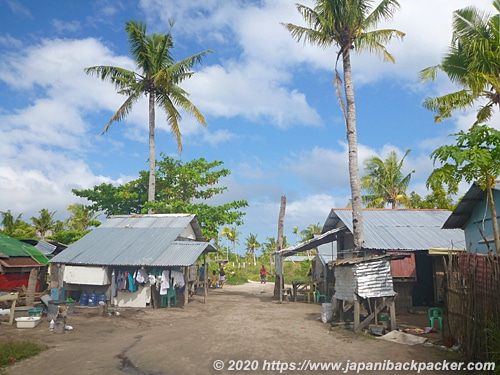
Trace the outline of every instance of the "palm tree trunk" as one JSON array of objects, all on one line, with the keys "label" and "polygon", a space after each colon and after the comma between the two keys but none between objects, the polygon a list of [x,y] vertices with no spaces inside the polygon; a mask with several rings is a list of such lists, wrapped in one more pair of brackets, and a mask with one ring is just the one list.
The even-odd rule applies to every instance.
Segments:
[{"label": "palm tree trunk", "polygon": [[493,197],[492,188],[489,177],[487,177],[487,192],[489,204],[490,205],[491,217],[493,228],[493,233],[496,253],[498,254],[500,247],[500,233],[499,229],[496,209],[495,204]]},{"label": "palm tree trunk", "polygon": [[[156,166],[155,143],[155,94],[152,90],[149,95],[149,175],[148,198],[148,202],[155,202],[156,173]],[[148,211],[149,215],[153,213],[153,209],[149,207]]]},{"label": "palm tree trunk", "polygon": [[346,98],[347,108],[346,129],[347,133],[349,170],[352,202],[352,214],[354,245],[354,251],[360,251],[363,245],[363,231],[362,208],[362,203],[360,182],[358,162],[356,119],[356,114],[353,83],[352,76],[350,56],[350,49],[346,49],[343,53],[344,87]]}]

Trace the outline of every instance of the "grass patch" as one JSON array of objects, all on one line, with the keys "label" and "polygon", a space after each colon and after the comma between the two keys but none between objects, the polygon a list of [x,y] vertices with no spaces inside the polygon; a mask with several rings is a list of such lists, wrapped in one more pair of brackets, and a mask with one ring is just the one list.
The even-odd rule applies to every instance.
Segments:
[{"label": "grass patch", "polygon": [[41,345],[29,341],[13,342],[8,342],[0,343],[0,374],[6,374],[5,369],[7,366],[17,361],[35,356],[42,352],[48,348],[46,345]]}]

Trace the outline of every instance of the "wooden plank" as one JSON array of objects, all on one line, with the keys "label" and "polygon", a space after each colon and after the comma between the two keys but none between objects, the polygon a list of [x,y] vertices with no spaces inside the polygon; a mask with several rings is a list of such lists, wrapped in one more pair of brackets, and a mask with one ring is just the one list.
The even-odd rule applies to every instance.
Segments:
[{"label": "wooden plank", "polygon": [[28,287],[26,291],[26,306],[30,307],[34,307],[34,302],[36,287],[38,277],[38,273],[37,269],[33,268],[30,273],[29,278]]},{"label": "wooden plank", "polygon": [[356,332],[361,329],[360,326],[360,308],[359,297],[356,297],[356,299],[354,302],[354,332]]}]

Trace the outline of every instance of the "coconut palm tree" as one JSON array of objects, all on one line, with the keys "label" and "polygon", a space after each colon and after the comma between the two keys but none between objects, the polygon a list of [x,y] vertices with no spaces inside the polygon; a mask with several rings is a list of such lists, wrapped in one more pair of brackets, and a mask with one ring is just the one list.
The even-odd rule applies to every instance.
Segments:
[{"label": "coconut palm tree", "polygon": [[9,210],[5,212],[0,212],[2,216],[2,220],[0,224],[3,228],[3,233],[10,236],[13,234],[21,219],[22,214],[19,214],[15,219],[10,210]]},{"label": "coconut palm tree", "polygon": [[438,71],[444,72],[452,82],[458,85],[460,89],[455,92],[434,98],[427,98],[422,105],[428,109],[436,112],[435,121],[439,122],[450,117],[453,111],[457,109],[466,109],[471,107],[479,101],[485,103],[478,109],[475,125],[486,123],[491,117],[495,109],[500,106],[500,0],[493,0],[493,6],[498,13],[491,15],[471,6],[453,12],[453,24],[452,41],[448,51],[439,65],[426,68],[420,72],[420,78],[424,81],[435,79]]},{"label": "coconut palm tree", "polygon": [[[382,0],[377,6],[372,7],[373,0],[315,0],[315,7],[311,8],[301,4],[295,6],[306,22],[307,27],[299,26],[289,23],[284,25],[294,39],[312,44],[322,48],[334,46],[338,48],[335,63],[335,76],[334,81],[341,108],[345,118],[348,146],[349,170],[353,212],[353,230],[355,250],[360,250],[363,244],[362,201],[358,161],[356,116],[353,81],[351,67],[351,51],[361,52],[363,51],[374,52],[382,56],[385,61],[394,62],[393,57],[383,45],[393,38],[402,38],[404,33],[394,29],[374,29],[381,20],[390,20],[400,4],[397,0]],[[345,104],[342,92],[342,81],[337,69],[338,59],[342,59],[344,83]]]},{"label": "coconut palm tree", "polygon": [[365,161],[365,170],[366,174],[361,179],[361,185],[368,193],[368,195],[364,195],[363,198],[368,207],[384,208],[386,204],[390,204],[392,209],[397,209],[400,202],[409,205],[409,197],[405,194],[409,185],[413,171],[403,177],[402,169],[404,160],[411,150],[409,148],[399,162],[395,151],[390,151],[385,161],[376,156],[371,157]]},{"label": "coconut palm tree", "polygon": [[320,234],[322,232],[322,228],[319,222],[316,224],[309,224],[306,229],[305,229],[300,232],[301,236],[303,242],[314,238],[314,235]]},{"label": "coconut palm tree", "polygon": [[86,206],[79,203],[75,203],[75,204],[67,206],[67,210],[71,212],[71,214],[67,221],[67,225],[68,225],[70,229],[83,232],[89,229],[88,228],[93,226],[96,227],[100,225],[100,223],[97,219],[97,216],[94,209],[90,206]]},{"label": "coconut palm tree", "polygon": [[39,211],[40,217],[31,217],[31,220],[37,231],[40,236],[41,240],[45,240],[47,234],[55,228],[54,216],[56,212],[49,212],[48,209],[42,209]]},{"label": "coconut palm tree", "polygon": [[229,258],[228,256],[229,254],[229,248],[228,243],[229,239],[231,236],[231,231],[229,227],[225,226],[224,226],[220,234],[220,237],[226,237],[226,260],[230,259]]},{"label": "coconut palm tree", "polygon": [[298,240],[299,231],[297,226],[294,226],[292,230],[292,232],[295,236],[295,244],[297,244]]},{"label": "coconut palm tree", "polygon": [[230,227],[230,237],[229,237],[232,243],[233,248],[233,252],[237,257],[236,249],[236,245],[239,245],[239,234],[240,236],[241,232],[237,231],[236,227],[232,227],[231,229]]},{"label": "coconut palm tree", "polygon": [[[133,107],[144,95],[148,97],[149,105],[149,169],[148,202],[155,202],[156,166],[155,135],[155,106],[160,107],[166,113],[168,125],[177,142],[179,155],[182,151],[181,132],[179,126],[181,115],[177,107],[194,117],[201,125],[206,126],[205,118],[196,107],[188,98],[188,93],[178,85],[195,73],[190,70],[195,63],[200,63],[203,56],[207,54],[210,50],[198,53],[175,63],[172,53],[172,49],[174,45],[171,32],[174,22],[170,21],[170,31],[166,34],[146,34],[146,25],[137,21],[127,21],[125,27],[128,37],[130,52],[134,59],[138,68],[138,72],[114,66],[95,66],[84,69],[89,76],[96,76],[115,85],[117,92],[126,96],[125,101],[111,118],[103,130],[102,135],[106,132],[113,122],[122,120],[130,113]],[[152,213],[151,206],[148,211]]]},{"label": "coconut palm tree", "polygon": [[251,233],[246,237],[245,242],[245,246],[247,250],[247,254],[248,254],[252,256],[254,267],[256,264],[256,257],[255,253],[256,249],[260,248],[261,244],[259,243],[257,239],[257,235]]}]

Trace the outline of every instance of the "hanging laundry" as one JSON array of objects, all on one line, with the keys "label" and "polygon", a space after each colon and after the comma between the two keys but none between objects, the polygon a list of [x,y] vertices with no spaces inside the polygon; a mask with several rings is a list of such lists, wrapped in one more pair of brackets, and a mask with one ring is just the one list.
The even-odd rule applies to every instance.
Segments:
[{"label": "hanging laundry", "polygon": [[142,268],[138,270],[135,279],[139,284],[144,284],[148,282],[149,280],[148,274],[144,268]]},{"label": "hanging laundry", "polygon": [[128,289],[130,292],[134,292],[137,291],[137,288],[134,281],[134,275],[132,273],[128,273]]},{"label": "hanging laundry", "polygon": [[168,293],[169,285],[169,279],[170,275],[168,270],[166,270],[162,272],[161,280],[160,295],[165,295]]},{"label": "hanging laundry", "polygon": [[173,270],[172,272],[171,270],[171,276],[173,279],[173,284],[177,287],[182,288],[185,284],[184,280],[184,276],[182,272]]}]

